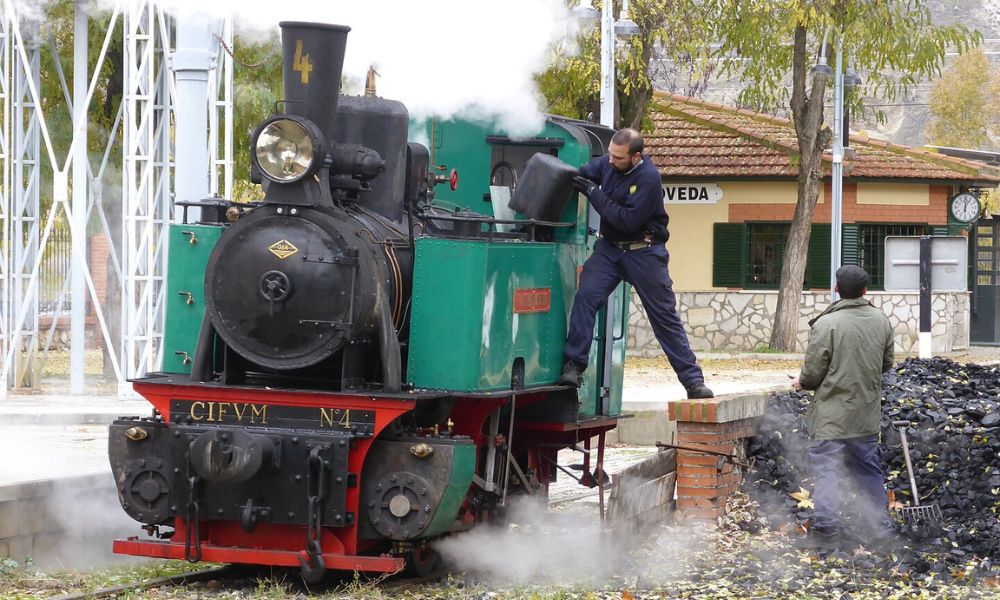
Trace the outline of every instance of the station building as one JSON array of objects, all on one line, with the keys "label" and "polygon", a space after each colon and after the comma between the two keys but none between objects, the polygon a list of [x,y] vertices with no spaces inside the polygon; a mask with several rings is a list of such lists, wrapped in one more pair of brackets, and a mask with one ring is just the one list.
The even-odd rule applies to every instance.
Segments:
[{"label": "station building", "polygon": [[[789,120],[658,91],[654,97],[653,132],[646,135],[646,151],[661,172],[670,227],[670,268],[681,314],[695,350],[750,351],[768,344],[776,305],[784,248],[797,200],[798,146],[793,125]],[[969,291],[933,294],[933,351],[944,352],[966,347],[971,343],[999,343],[1000,230],[992,218],[963,223],[952,214],[950,203],[961,191],[978,195],[1000,184],[1000,169],[982,162],[851,134],[843,167],[841,264],[860,264],[871,276],[868,298],[888,315],[896,331],[896,350],[915,353],[917,345],[919,293],[884,291],[884,249],[886,236],[957,235],[970,239]],[[808,340],[808,321],[829,305],[831,234],[831,154],[823,154],[824,184],[814,215],[800,313],[797,350],[803,351]],[[630,324],[630,356],[658,356],[662,354],[642,311],[634,310]]]}]

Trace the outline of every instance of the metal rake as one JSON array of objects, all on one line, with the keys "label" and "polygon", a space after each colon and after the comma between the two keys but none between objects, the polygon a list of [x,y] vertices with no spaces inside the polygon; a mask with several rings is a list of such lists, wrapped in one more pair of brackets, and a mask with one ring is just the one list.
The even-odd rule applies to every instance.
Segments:
[{"label": "metal rake", "polygon": [[941,521],[943,517],[939,507],[934,503],[927,505],[919,505],[920,498],[913,471],[906,432],[911,423],[905,419],[892,422],[893,427],[899,432],[912,495],[911,506],[902,507],[901,511],[904,521],[909,523],[924,522],[934,522]]}]

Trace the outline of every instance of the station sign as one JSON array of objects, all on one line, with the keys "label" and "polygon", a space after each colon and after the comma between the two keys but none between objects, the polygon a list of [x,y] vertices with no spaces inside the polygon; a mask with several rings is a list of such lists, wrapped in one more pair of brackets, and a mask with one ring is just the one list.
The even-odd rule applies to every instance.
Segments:
[{"label": "station sign", "polygon": [[717,204],[721,199],[723,194],[722,190],[717,184],[709,183],[680,183],[676,184],[663,184],[664,196],[664,200],[666,204],[682,205],[691,204]]}]

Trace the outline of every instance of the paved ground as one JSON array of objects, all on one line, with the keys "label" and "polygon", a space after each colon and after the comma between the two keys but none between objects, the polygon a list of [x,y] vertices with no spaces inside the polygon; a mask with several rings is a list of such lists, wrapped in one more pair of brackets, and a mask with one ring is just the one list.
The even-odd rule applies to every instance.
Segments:
[{"label": "paved ground", "polygon": [[[585,487],[565,473],[560,471],[554,484],[550,485],[549,492],[550,502],[554,504],[563,504],[573,502],[598,505],[599,501],[599,489]],[[605,471],[610,475],[616,474],[628,467],[651,456],[657,451],[656,447],[648,446],[629,446],[627,447],[607,447],[605,453]],[[572,467],[582,465],[582,455],[576,451],[565,449],[559,452],[557,460],[559,464],[579,476],[582,472]],[[610,485],[605,487],[605,502],[610,491]],[[596,454],[592,460],[596,460]]]},{"label": "paved ground", "polygon": [[[756,361],[755,367],[734,370],[730,365],[720,369],[719,360],[704,361],[703,367],[706,383],[716,395],[758,392],[787,386],[791,379],[787,375],[797,375],[799,359],[768,359]],[[666,410],[669,401],[686,398],[686,392],[664,359],[645,359],[641,364],[627,370],[624,383],[622,411]]]},{"label": "paved ground", "polygon": [[[87,396],[72,396],[66,393],[66,385],[57,383],[40,394],[11,394],[0,398],[0,489],[8,484],[60,476],[94,474],[110,476],[107,454],[107,424],[117,416],[148,414],[151,408],[143,401],[116,399],[114,386],[109,385]],[[709,385],[719,394],[787,388],[790,376],[797,373],[801,355],[710,356],[699,357]],[[663,359],[629,360],[623,393],[625,411],[662,409],[669,400],[683,397],[684,391]],[[138,534],[138,526],[118,509],[112,488],[108,498],[89,498],[92,506],[84,507],[74,503],[73,517],[90,525],[103,522],[109,529],[107,534],[94,535],[90,529],[74,555],[87,557],[89,567],[101,562],[110,538]],[[702,554],[691,554],[692,532],[688,529],[660,535],[668,546],[650,545],[650,564],[678,564],[690,554],[706,564],[721,560],[729,567],[738,562],[732,553],[720,556],[716,546],[706,544]],[[556,511],[565,517],[597,513],[598,491],[584,487],[562,472],[549,492]],[[612,474],[654,453],[654,447],[609,447],[606,453],[606,470]],[[1000,363],[1000,349],[977,349],[948,357],[961,362]],[[583,462],[581,453],[565,449],[559,453],[559,463],[579,475],[571,466]],[[510,554],[529,554],[522,545],[500,557],[504,581],[509,571]],[[552,538],[548,531],[544,537],[530,538],[535,554],[549,552],[544,540]],[[547,511],[544,523],[552,522],[565,537],[567,520],[552,519]],[[705,575],[698,574],[699,581],[709,584],[720,577],[712,566]],[[762,552],[745,552],[749,555],[776,554],[770,545]],[[576,565],[580,558],[574,551],[564,562]],[[794,563],[787,570],[793,578],[799,565]],[[961,597],[954,595],[932,593],[929,597]],[[684,538],[681,549],[670,540]],[[722,597],[708,592],[697,597]],[[733,540],[723,533],[724,546]],[[604,597],[624,597],[617,592]],[[769,574],[779,570],[768,566]],[[560,543],[559,548],[573,545]]]}]

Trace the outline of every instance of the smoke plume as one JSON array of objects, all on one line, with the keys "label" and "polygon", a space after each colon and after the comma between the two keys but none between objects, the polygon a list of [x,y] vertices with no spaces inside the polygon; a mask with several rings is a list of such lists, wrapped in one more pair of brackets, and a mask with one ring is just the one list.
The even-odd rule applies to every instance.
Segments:
[{"label": "smoke plume", "polygon": [[539,115],[541,104],[533,76],[548,67],[552,45],[572,35],[575,25],[563,0],[507,0],[491,3],[462,0],[435,0],[431,2],[399,2],[388,0],[371,0],[363,2],[279,3],[268,0],[222,0],[212,3],[189,0],[163,0],[156,3],[182,19],[200,15],[214,17],[237,15],[237,30],[242,34],[269,35],[277,30],[279,21],[306,21],[348,25],[353,29],[348,38],[344,75],[361,87],[370,66],[378,72],[378,95],[404,102],[413,116],[447,118],[457,116],[495,122],[510,135],[534,135],[543,123]]}]

